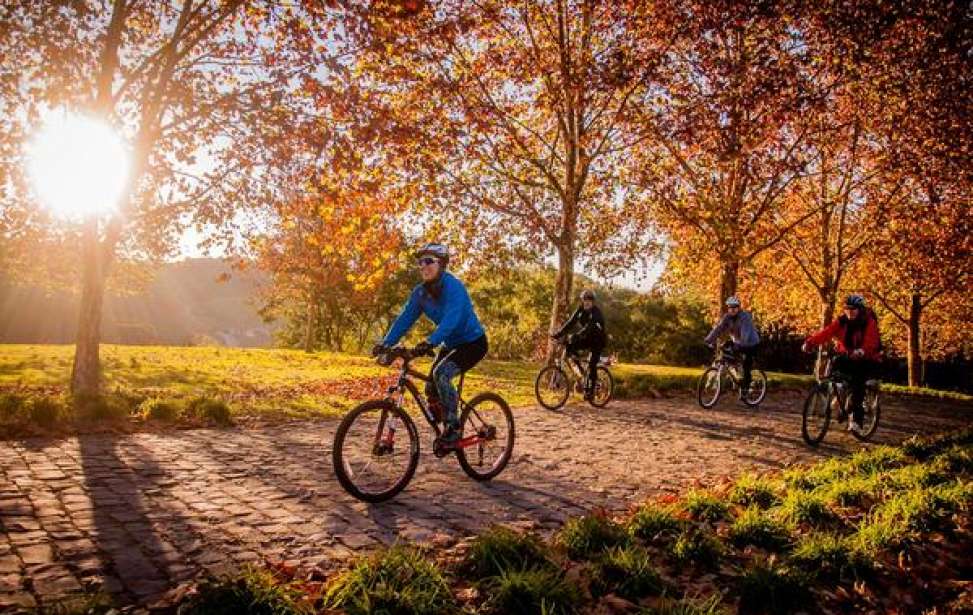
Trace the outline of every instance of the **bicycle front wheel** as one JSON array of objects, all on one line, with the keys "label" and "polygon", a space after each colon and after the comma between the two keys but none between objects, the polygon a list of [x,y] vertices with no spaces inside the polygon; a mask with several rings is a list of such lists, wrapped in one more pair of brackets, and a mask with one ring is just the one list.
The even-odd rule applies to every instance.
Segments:
[{"label": "bicycle front wheel", "polygon": [[535,381],[535,395],[539,404],[549,410],[556,410],[562,407],[566,402],[570,393],[570,382],[564,371],[556,365],[550,365],[542,368]]},{"label": "bicycle front wheel", "polygon": [[603,408],[610,402],[613,397],[614,380],[612,375],[606,367],[598,366],[596,372],[596,381],[593,396],[590,402],[592,406],[599,408]]},{"label": "bicycle front wheel", "polygon": [[751,373],[752,378],[749,389],[743,397],[744,403],[750,407],[754,407],[760,404],[765,398],[767,390],[767,377],[763,370],[755,369]]},{"label": "bicycle front wheel", "polygon": [[831,419],[831,404],[833,393],[825,387],[815,386],[809,394],[804,405],[802,416],[802,436],[806,443],[812,446],[817,446],[824,438],[829,428]]},{"label": "bicycle front wheel", "polygon": [[387,400],[373,400],[361,404],[346,415],[339,426],[335,436],[332,452],[335,475],[342,487],[350,494],[360,500],[373,503],[388,500],[403,490],[413,477],[419,460],[419,443],[418,434],[414,423],[407,413]]},{"label": "bicycle front wheel", "polygon": [[879,386],[870,384],[866,386],[866,392],[863,406],[864,414],[860,433],[851,432],[854,437],[862,441],[867,441],[873,436],[878,426],[881,412],[880,401]]},{"label": "bicycle front wheel", "polygon": [[722,381],[720,370],[714,367],[709,367],[701,376],[698,382],[697,389],[697,397],[699,405],[707,410],[711,408],[718,402],[721,392]]},{"label": "bicycle front wheel", "polygon": [[473,398],[464,408],[460,418],[462,427],[462,438],[478,436],[478,442],[471,446],[457,449],[458,462],[466,474],[478,481],[490,480],[504,470],[511,457],[515,438],[515,431],[513,414],[506,401],[495,393],[482,393]]}]

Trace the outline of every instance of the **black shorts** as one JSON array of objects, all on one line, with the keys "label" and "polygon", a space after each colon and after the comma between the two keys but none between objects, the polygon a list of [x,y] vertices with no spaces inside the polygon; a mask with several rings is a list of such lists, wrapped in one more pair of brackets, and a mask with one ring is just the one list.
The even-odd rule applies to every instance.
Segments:
[{"label": "black shorts", "polygon": [[488,345],[487,338],[485,335],[475,340],[448,350],[443,347],[439,350],[431,368],[430,373],[442,362],[448,360],[456,364],[463,373],[467,372],[479,363],[486,355],[488,351]]}]

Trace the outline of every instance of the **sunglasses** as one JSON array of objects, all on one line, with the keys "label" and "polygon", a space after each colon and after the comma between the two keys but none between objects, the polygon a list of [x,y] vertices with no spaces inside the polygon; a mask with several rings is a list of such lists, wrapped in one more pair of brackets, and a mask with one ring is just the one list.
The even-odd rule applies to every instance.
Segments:
[{"label": "sunglasses", "polygon": [[417,260],[418,266],[427,266],[432,264],[438,262],[438,259],[431,257],[422,257]]}]

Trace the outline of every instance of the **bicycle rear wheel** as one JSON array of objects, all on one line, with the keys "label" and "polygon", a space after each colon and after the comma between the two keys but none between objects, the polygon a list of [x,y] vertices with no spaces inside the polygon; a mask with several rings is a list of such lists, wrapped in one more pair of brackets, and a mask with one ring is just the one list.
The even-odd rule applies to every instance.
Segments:
[{"label": "bicycle rear wheel", "polygon": [[610,402],[613,396],[614,381],[611,373],[607,368],[599,366],[596,371],[597,377],[593,397],[590,401],[590,404],[598,408],[603,408]]},{"label": "bicycle rear wheel", "polygon": [[538,403],[546,409],[553,410],[561,408],[566,402],[570,393],[570,382],[563,369],[555,365],[550,365],[543,368],[539,373],[535,381],[535,395]]},{"label": "bicycle rear wheel", "polygon": [[332,452],[335,475],[342,487],[350,494],[360,500],[373,503],[388,500],[403,490],[415,473],[419,457],[419,443],[418,434],[414,423],[407,413],[387,400],[373,400],[361,404],[346,415],[339,426],[335,436]]},{"label": "bicycle rear wheel", "polygon": [[721,392],[722,382],[722,378],[720,370],[714,367],[709,367],[701,376],[697,385],[697,397],[699,405],[706,409],[710,409],[718,402]]},{"label": "bicycle rear wheel", "polygon": [[460,418],[462,429],[462,437],[478,436],[482,440],[473,446],[457,449],[457,459],[465,473],[476,480],[483,481],[491,479],[503,471],[511,458],[515,437],[515,431],[513,414],[505,400],[495,393],[482,393],[473,398],[464,408]]},{"label": "bicycle rear wheel", "polygon": [[827,388],[820,386],[815,386],[808,395],[802,413],[802,436],[806,443],[812,446],[817,446],[824,438],[829,428],[831,419],[831,404],[833,393]]},{"label": "bicycle rear wheel", "polygon": [[752,378],[749,389],[743,397],[744,403],[751,407],[757,406],[762,402],[766,395],[767,391],[767,378],[765,372],[759,369],[754,369],[751,374]]},{"label": "bicycle rear wheel", "polygon": [[879,386],[875,384],[870,383],[866,385],[866,390],[864,402],[863,420],[860,433],[851,432],[854,437],[862,441],[867,441],[873,436],[878,426],[881,412]]}]

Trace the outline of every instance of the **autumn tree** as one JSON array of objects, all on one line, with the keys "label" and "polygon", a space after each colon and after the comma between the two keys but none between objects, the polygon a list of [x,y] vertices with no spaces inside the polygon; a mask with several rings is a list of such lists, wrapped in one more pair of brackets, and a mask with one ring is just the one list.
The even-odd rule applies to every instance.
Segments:
[{"label": "autumn tree", "polygon": [[[304,328],[302,344],[305,351],[313,351],[320,339],[330,349],[341,350],[348,333],[348,325],[359,320],[348,317],[357,310],[366,317],[375,304],[375,293],[400,269],[405,240],[397,225],[397,215],[401,213],[399,204],[385,200],[373,182],[358,184],[341,182],[333,174],[326,174],[314,183],[308,181],[303,192],[275,204],[271,218],[271,229],[252,240],[257,267],[271,274],[271,281],[264,293],[262,313],[270,318],[282,316],[291,323],[300,322]],[[359,346],[365,341],[357,339]]]},{"label": "autumn tree", "polygon": [[632,216],[653,219],[690,260],[715,262],[719,279],[719,304],[737,292],[741,270],[814,215],[814,207],[781,207],[795,184],[811,173],[805,144],[816,126],[805,119],[821,101],[829,83],[801,37],[798,25],[785,12],[764,4],[733,2],[702,2],[680,4],[688,31],[670,54],[668,77],[641,102],[640,130],[651,130],[637,156],[630,180],[644,190],[644,197],[632,211]]},{"label": "autumn tree", "polygon": [[572,300],[572,281],[579,256],[601,256],[608,247],[626,249],[642,238],[629,233],[630,243],[611,245],[623,233],[610,234],[597,225],[619,210],[618,203],[626,196],[618,189],[617,172],[632,143],[624,134],[623,123],[658,69],[669,39],[644,33],[664,31],[669,18],[647,6],[635,14],[621,10],[619,5],[582,0],[559,0],[517,3],[452,0],[432,6],[419,20],[424,36],[403,35],[394,42],[392,61],[381,50],[359,63],[361,73],[381,91],[380,104],[397,125],[404,169],[426,188],[420,196],[430,219],[452,233],[464,250],[541,260],[554,251],[558,267],[550,320],[551,327],[562,321]]},{"label": "autumn tree", "polygon": [[[297,130],[295,124],[313,114],[313,97],[307,96],[342,67],[332,59],[340,45],[331,35],[354,28],[355,5],[348,3],[343,10],[331,9],[327,3],[305,1],[285,3],[239,0],[220,2],[114,0],[110,2],[13,2],[0,7],[0,87],[4,97],[2,117],[4,152],[2,180],[13,189],[4,196],[4,234],[25,233],[23,226],[43,222],[36,216],[16,216],[9,211],[34,208],[19,176],[22,165],[19,143],[47,110],[66,108],[85,112],[113,125],[131,143],[131,173],[115,214],[106,219],[86,218],[81,231],[81,296],[78,335],[71,385],[78,394],[98,391],[100,327],[105,280],[121,253],[169,250],[181,226],[189,222],[213,225],[228,242],[240,236],[234,226],[239,208],[276,195],[267,185],[279,156],[288,152],[274,146],[276,138]],[[326,130],[299,133],[326,139]]]},{"label": "autumn tree", "polygon": [[[908,208],[902,208],[896,217],[889,221],[876,248],[868,259],[868,266],[859,273],[859,284],[870,291],[907,331],[907,355],[910,386],[920,386],[923,359],[922,336],[922,318],[927,310],[937,305],[962,307],[969,306],[963,299],[973,294],[973,218],[970,214],[971,194],[967,188],[939,185],[911,186],[914,191]],[[964,321],[963,312],[952,312],[953,326],[962,328]]]}]

